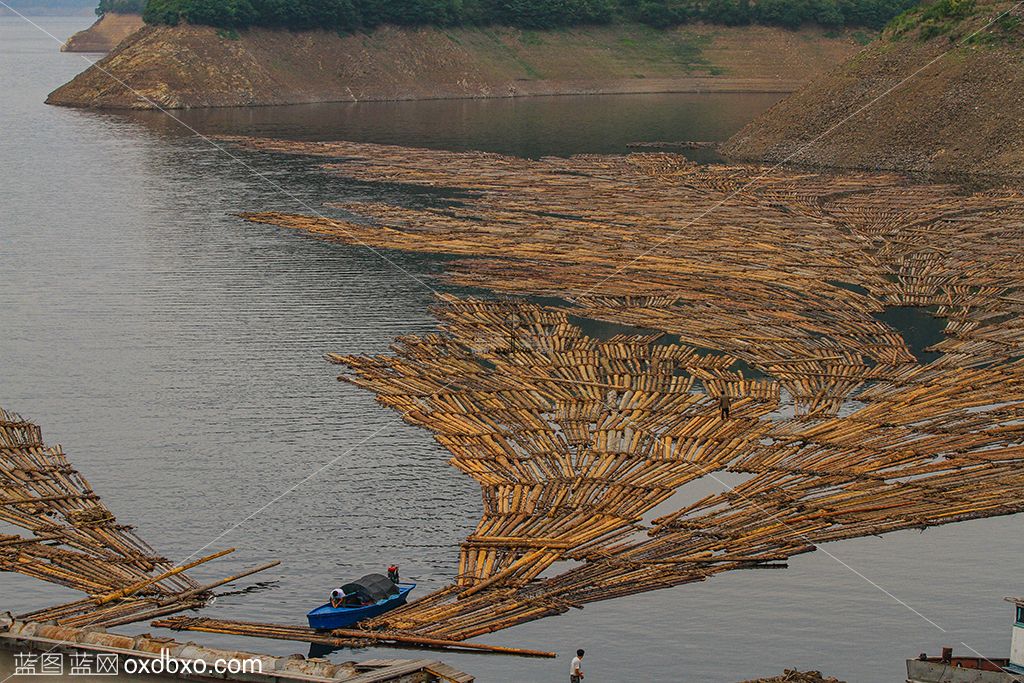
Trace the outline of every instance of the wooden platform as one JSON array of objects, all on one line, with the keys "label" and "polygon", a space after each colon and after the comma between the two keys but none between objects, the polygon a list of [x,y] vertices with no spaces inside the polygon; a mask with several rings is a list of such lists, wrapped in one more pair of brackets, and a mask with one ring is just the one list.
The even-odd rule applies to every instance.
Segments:
[{"label": "wooden platform", "polygon": [[278,657],[240,651],[225,651],[167,639],[109,633],[101,629],[83,629],[19,621],[0,617],[0,646],[17,651],[33,650],[48,652],[75,651],[116,655],[122,668],[125,659],[154,660],[160,657],[206,663],[211,671],[217,661],[259,661],[261,673],[216,676],[224,680],[240,680],[269,683],[284,681],[300,681],[308,683],[472,683],[474,677],[435,660],[372,659],[356,663],[334,664],[325,659],[306,659],[300,656]]}]

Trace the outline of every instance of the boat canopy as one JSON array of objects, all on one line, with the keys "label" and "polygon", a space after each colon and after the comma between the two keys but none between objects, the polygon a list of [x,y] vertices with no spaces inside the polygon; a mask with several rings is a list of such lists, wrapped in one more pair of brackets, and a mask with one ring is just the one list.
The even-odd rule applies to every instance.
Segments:
[{"label": "boat canopy", "polygon": [[399,594],[398,588],[388,577],[378,574],[369,574],[357,580],[342,586],[342,590],[348,595],[354,594],[364,599],[374,602]]}]

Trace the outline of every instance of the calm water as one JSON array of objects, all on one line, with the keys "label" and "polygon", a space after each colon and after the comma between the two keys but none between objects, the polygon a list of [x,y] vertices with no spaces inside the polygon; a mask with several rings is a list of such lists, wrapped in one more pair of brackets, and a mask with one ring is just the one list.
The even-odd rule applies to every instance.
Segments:
[{"label": "calm water", "polygon": [[[264,591],[222,598],[204,613],[215,617],[295,622],[341,579],[397,561],[424,592],[444,584],[455,571],[458,541],[475,525],[480,509],[478,486],[449,467],[427,433],[408,427],[366,393],[337,382],[323,352],[383,352],[395,335],[430,331],[430,290],[368,251],[239,221],[233,212],[263,208],[296,210],[373,191],[323,178],[302,160],[245,153],[244,160],[299,199],[291,198],[159,114],[109,115],[45,107],[44,95],[86,66],[79,55],[61,54],[50,38],[16,18],[0,18],[0,404],[42,424],[49,443],[62,443],[112,509],[173,560],[229,546],[239,551],[196,576],[210,580],[273,558],[284,563],[262,578],[275,583]],[[487,642],[557,650],[567,655],[554,661],[444,654],[443,658],[487,681],[564,681],[572,649],[587,647],[588,681],[735,681],[794,667],[819,669],[855,682],[903,681],[903,659],[948,644],[1002,657],[1008,648],[1010,613],[1001,597],[1022,591],[1017,564],[1022,548],[1019,519],[1004,518],[837,544],[794,560],[788,571],[737,572],[695,585],[609,602],[493,635]],[[695,96],[679,95],[317,106],[187,113],[187,121],[201,130],[493,150],[526,155],[619,151],[635,140],[721,139],[775,100],[773,96]],[[19,576],[1,575],[0,610],[44,607],[78,594]],[[287,654],[303,650],[300,644],[180,634],[212,645]],[[434,258],[396,253],[388,255],[399,267],[426,279],[440,267]],[[90,20],[50,18],[41,24],[61,40]],[[336,652],[335,657],[422,656],[421,651]],[[679,495],[693,498],[716,488],[711,481]],[[248,521],[247,516],[292,487],[292,492]]]}]

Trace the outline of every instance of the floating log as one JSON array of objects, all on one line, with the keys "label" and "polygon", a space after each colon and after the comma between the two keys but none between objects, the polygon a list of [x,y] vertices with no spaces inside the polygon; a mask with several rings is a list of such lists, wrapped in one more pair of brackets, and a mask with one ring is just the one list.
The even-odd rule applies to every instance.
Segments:
[{"label": "floating log", "polygon": [[93,596],[95,603],[100,606],[118,599],[127,597],[149,586],[210,561],[224,556],[235,551],[235,548],[228,548],[181,566],[177,566],[158,575],[137,583],[102,596]]},{"label": "floating log", "polygon": [[325,632],[298,626],[242,621],[229,621],[206,618],[177,617],[154,622],[153,626],[159,628],[216,633],[306,642],[338,647],[363,646],[369,644],[402,647],[410,646],[444,650],[465,650],[530,657],[551,658],[557,657],[555,653],[544,651],[491,645],[418,636],[403,633],[366,631],[355,629],[337,629]]}]

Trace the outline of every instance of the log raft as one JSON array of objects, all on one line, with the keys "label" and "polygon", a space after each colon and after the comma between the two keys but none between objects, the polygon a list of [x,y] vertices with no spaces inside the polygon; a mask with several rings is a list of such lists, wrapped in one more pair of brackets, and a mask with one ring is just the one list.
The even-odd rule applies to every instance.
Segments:
[{"label": "log raft", "polygon": [[[963,190],[945,183],[912,184],[896,174],[812,172],[751,166],[695,165],[678,155],[663,153],[536,159],[349,143],[308,143],[235,139],[254,149],[322,156],[326,173],[345,179],[450,194],[450,203],[338,202],[336,218],[268,212],[246,214],[245,218],[348,244],[452,255],[442,276],[447,282],[520,297],[512,299],[439,298],[439,332],[399,338],[388,355],[329,355],[344,371],[341,379],[374,393],[379,402],[433,435],[457,469],[479,482],[485,513],[459,549],[459,569],[451,584],[367,623],[358,631],[411,641],[461,642],[598,601],[705,580],[727,571],[779,566],[825,542],[1022,512],[1024,494],[1024,196],[1012,189]],[[167,609],[195,604],[199,586],[116,521],[57,449],[45,449],[33,426],[4,413],[0,426],[0,517],[48,541],[0,537],[0,567],[74,587],[91,596],[111,595],[163,575],[140,592],[100,607],[109,622],[150,613],[172,596],[188,596]],[[945,330],[927,349],[939,357],[928,363],[881,314],[894,307],[924,308]],[[724,471],[742,480],[695,501],[673,498],[701,477],[720,483]],[[48,612],[67,621],[96,616],[95,600],[86,599]],[[596,320],[648,332],[600,335]],[[570,307],[529,303],[528,296],[559,297]]]},{"label": "log raft", "polygon": [[[519,297],[559,297],[570,307],[442,296],[436,309],[439,333],[399,339],[387,356],[329,355],[346,370],[340,378],[374,393],[379,402],[433,435],[458,469],[480,483],[485,514],[460,548],[459,570],[452,584],[369,623],[366,628],[454,640],[468,639],[594,602],[704,580],[726,571],[776,565],[826,542],[1020,512],[1024,506],[1024,298],[1024,195],[1013,189],[964,190],[947,183],[912,183],[897,174],[816,172],[752,166],[696,165],[673,153],[533,159],[343,142],[313,143],[235,138],[232,142],[258,150],[320,156],[329,176],[450,196],[451,202],[337,202],[338,218],[261,211],[243,217],[341,243],[448,255],[442,280]],[[928,363],[881,314],[899,306],[925,309],[945,330],[927,349],[939,358]],[[743,476],[740,483],[648,519],[696,478],[717,479],[720,471]],[[654,332],[600,337],[585,332],[596,320]],[[552,576],[555,564],[566,559],[580,564]]]},{"label": "log raft", "polygon": [[554,658],[557,654],[547,651],[455,641],[390,632],[349,629],[337,629],[324,632],[300,626],[259,622],[221,620],[203,617],[173,617],[153,622],[154,627],[176,630],[224,634],[293,641],[324,645],[336,648],[384,646],[399,647],[411,647],[440,650],[447,650],[546,658]]},{"label": "log raft", "polygon": [[116,670],[124,670],[123,660],[129,658],[136,660],[156,660],[163,656],[168,660],[189,661],[192,672],[198,671],[200,666],[212,673],[219,662],[234,662],[240,671],[219,673],[215,678],[263,683],[279,683],[293,681],[305,683],[398,683],[412,680],[436,683],[473,683],[474,677],[435,660],[386,660],[380,659],[335,664],[323,659],[307,659],[301,656],[279,657],[247,652],[221,650],[149,636],[127,636],[93,628],[85,629],[20,621],[0,616],[0,646],[20,651],[26,648],[60,654],[66,651],[86,653],[90,657],[116,657],[121,661]]},{"label": "log raft", "polygon": [[190,576],[187,571],[235,551],[231,548],[176,566],[158,553],[135,533],[131,526],[120,524],[59,446],[45,446],[40,427],[0,408],[0,521],[28,531],[30,535],[0,535],[0,571],[12,571],[84,592],[87,597],[20,615],[19,619],[32,622],[53,622],[62,627],[107,627],[134,623],[205,606],[218,586],[276,566],[275,562],[202,586]]}]

